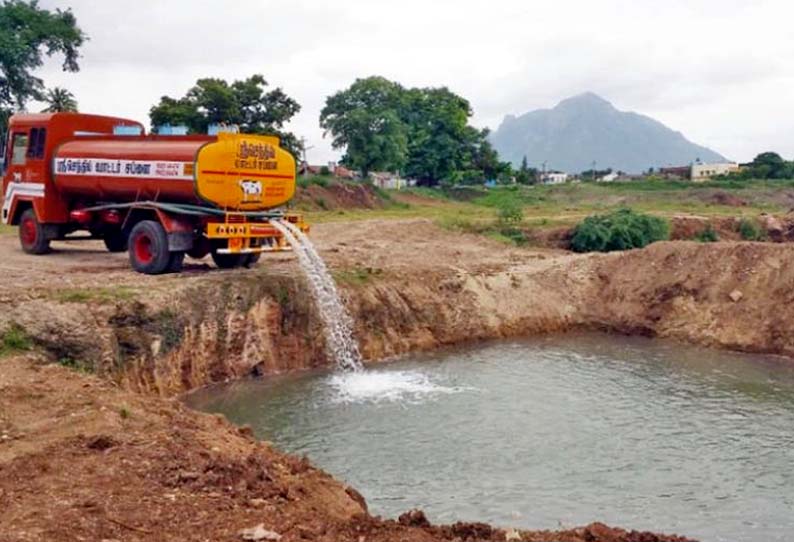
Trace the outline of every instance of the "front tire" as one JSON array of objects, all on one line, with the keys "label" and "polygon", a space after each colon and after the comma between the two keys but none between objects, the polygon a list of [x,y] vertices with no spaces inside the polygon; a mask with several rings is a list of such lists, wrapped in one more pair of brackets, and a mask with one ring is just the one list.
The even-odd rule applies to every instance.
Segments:
[{"label": "front tire", "polygon": [[50,241],[45,235],[44,228],[37,218],[34,209],[30,208],[22,213],[19,224],[19,238],[21,247],[24,252],[29,254],[38,255],[44,254],[50,251]]},{"label": "front tire", "polygon": [[128,240],[128,247],[130,262],[133,268],[139,272],[152,275],[161,274],[169,270],[171,262],[171,253],[169,252],[167,235],[162,225],[158,222],[150,220],[145,220],[136,224],[130,233]]}]

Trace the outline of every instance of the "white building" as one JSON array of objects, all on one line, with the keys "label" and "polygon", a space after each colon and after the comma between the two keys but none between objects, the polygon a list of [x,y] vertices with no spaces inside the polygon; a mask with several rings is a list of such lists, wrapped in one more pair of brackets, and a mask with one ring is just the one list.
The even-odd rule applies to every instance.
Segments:
[{"label": "white building", "polygon": [[568,178],[568,174],[561,172],[547,172],[541,176],[541,183],[546,184],[562,184],[566,182]]},{"label": "white building", "polygon": [[698,163],[693,164],[691,168],[691,181],[705,181],[717,175],[725,175],[734,172],[738,172],[739,168],[738,164],[730,162],[731,163],[714,163],[710,164]]},{"label": "white building", "polygon": [[408,185],[407,181],[401,177],[398,173],[380,172],[370,172],[370,178],[374,185],[378,186],[379,188],[391,190],[401,190]]},{"label": "white building", "polygon": [[610,173],[605,175],[598,178],[597,181],[600,182],[612,182],[616,181],[619,177],[619,174],[616,172],[612,172]]}]

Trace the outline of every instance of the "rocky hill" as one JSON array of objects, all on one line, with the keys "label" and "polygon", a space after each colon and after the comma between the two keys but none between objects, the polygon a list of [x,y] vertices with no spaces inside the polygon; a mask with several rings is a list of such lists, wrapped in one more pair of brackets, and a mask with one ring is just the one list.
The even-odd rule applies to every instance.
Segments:
[{"label": "rocky hill", "polygon": [[647,116],[618,110],[611,103],[592,93],[585,93],[562,101],[555,108],[535,110],[517,117],[509,114],[492,136],[492,143],[503,158],[518,166],[525,155],[531,166],[538,167],[545,161],[548,169],[555,169],[575,173],[590,169],[595,160],[597,169],[610,169],[637,174],[648,169],[671,165],[685,165],[699,159],[705,162],[726,161],[724,157],[712,150],[689,141],[682,134]]}]

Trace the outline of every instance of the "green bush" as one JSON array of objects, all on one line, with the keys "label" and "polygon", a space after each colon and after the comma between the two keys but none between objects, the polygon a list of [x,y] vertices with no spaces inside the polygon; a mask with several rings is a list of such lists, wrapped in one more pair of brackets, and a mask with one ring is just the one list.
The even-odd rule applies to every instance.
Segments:
[{"label": "green bush", "polygon": [[572,249],[577,252],[590,252],[594,251],[605,252],[643,247],[653,242],[668,239],[669,235],[669,226],[666,220],[649,215],[634,212],[630,209],[622,209],[606,214],[590,216],[575,227],[571,243]]},{"label": "green bush", "polygon": [[31,339],[22,327],[15,323],[14,323],[0,335],[0,355],[29,350],[32,348],[33,344]]},{"label": "green bush", "polygon": [[520,202],[514,199],[508,199],[510,200],[505,200],[498,206],[497,216],[499,223],[503,225],[513,225],[521,223],[524,218],[523,208]]},{"label": "green bush", "polygon": [[757,224],[754,221],[744,218],[739,222],[738,231],[743,240],[754,241],[761,240],[763,237],[761,230]]},{"label": "green bush", "polygon": [[320,168],[320,172],[319,172],[321,176],[330,176],[331,174],[330,168],[327,166],[323,166]]},{"label": "green bush", "polygon": [[710,224],[705,229],[695,236],[695,240],[706,243],[707,242],[715,242],[719,241],[719,235]]}]

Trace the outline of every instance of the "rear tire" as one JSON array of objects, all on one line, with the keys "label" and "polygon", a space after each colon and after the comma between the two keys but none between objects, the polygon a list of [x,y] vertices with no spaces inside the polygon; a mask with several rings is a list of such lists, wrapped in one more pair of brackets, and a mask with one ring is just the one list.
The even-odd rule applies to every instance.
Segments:
[{"label": "rear tire", "polygon": [[169,261],[167,271],[173,273],[178,273],[182,271],[185,256],[185,252],[171,252]]},{"label": "rear tire", "polygon": [[242,264],[244,267],[249,268],[255,266],[259,261],[262,253],[254,253],[246,255]]},{"label": "rear tire", "polygon": [[108,251],[112,253],[125,252],[128,248],[128,237],[120,230],[112,230],[107,232],[103,236],[103,241]]},{"label": "rear tire", "polygon": [[163,226],[158,222],[150,220],[145,220],[136,224],[131,231],[128,239],[130,263],[136,271],[146,274],[160,274],[168,271],[171,260],[171,254],[168,248],[168,238]]},{"label": "rear tire", "polygon": [[213,260],[217,267],[223,269],[230,269],[238,267],[244,264],[244,258],[248,255],[242,254],[223,254],[213,251],[211,254]]},{"label": "rear tire", "polygon": [[21,248],[25,253],[37,255],[45,254],[50,251],[50,241],[45,235],[44,228],[38,220],[33,208],[29,208],[22,213],[19,223],[19,236]]}]

